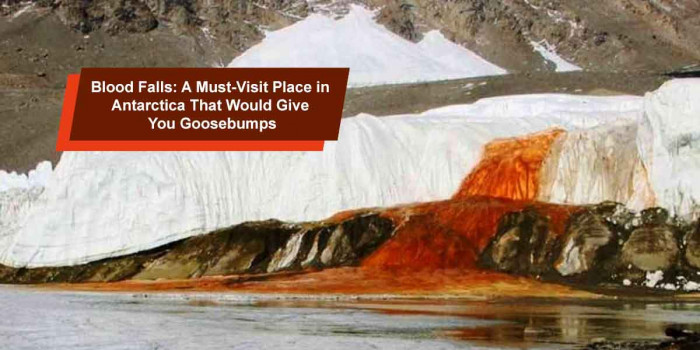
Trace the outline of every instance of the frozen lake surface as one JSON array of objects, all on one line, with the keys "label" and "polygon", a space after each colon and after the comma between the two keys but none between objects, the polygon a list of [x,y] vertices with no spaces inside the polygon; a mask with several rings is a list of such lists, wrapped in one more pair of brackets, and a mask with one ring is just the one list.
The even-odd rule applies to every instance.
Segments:
[{"label": "frozen lake surface", "polygon": [[681,323],[697,330],[700,320],[700,305],[684,303],[666,304],[638,304],[617,302],[555,303],[520,301],[490,303],[461,301],[280,301],[228,295],[190,295],[180,294],[158,295],[104,293],[100,294],[45,291],[0,285],[0,341],[6,349],[338,349],[433,349],[570,348],[598,339],[662,338],[664,326]]}]

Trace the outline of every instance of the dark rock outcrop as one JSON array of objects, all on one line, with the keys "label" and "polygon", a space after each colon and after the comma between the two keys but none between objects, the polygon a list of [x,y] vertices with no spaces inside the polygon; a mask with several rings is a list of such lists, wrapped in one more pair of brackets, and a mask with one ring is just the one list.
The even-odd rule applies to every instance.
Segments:
[{"label": "dark rock outcrop", "polygon": [[522,211],[506,214],[500,221],[496,235],[481,255],[479,265],[499,271],[523,275],[539,275],[549,272],[551,268],[552,254],[555,240],[549,229],[549,219],[541,215],[532,209],[526,209]]},{"label": "dark rock outcrop", "polygon": [[687,233],[684,238],[685,249],[685,253],[684,258],[688,265],[695,269],[700,270],[700,220],[694,230]]},{"label": "dark rock outcrop", "polygon": [[291,224],[273,220],[240,224],[229,228],[175,242],[152,250],[121,257],[112,258],[75,266],[40,268],[15,268],[0,266],[0,283],[110,282],[128,279],[143,280],[168,279],[186,279],[206,276],[293,271],[315,268],[326,268],[356,265],[392,236],[394,229],[393,221],[373,213],[357,214],[338,223],[315,223]]},{"label": "dark rock outcrop", "polygon": [[[164,52],[175,54],[178,60],[186,60],[187,65],[208,66],[225,66],[235,57],[260,41],[264,36],[264,31],[283,28],[308,15],[308,3],[302,0],[238,0],[234,1],[222,0],[205,1],[189,0],[63,0],[59,1],[45,0],[33,0],[13,3],[0,9],[0,16],[15,14],[28,5],[34,21],[41,22],[48,20],[57,22],[69,29],[67,38],[60,38],[55,45],[30,45],[50,48],[52,63],[56,58],[63,59],[63,54],[74,55],[73,51],[80,52],[82,64],[75,66],[104,66],[106,61],[108,66],[174,66],[173,58],[158,57]],[[72,32],[80,33],[83,39],[70,50],[63,51],[64,41],[71,41]],[[42,30],[21,30],[23,35],[28,35],[33,41],[42,40],[46,33]],[[117,57],[109,59],[96,59],[86,52],[96,49]],[[181,46],[176,48],[160,47],[155,54],[142,46]],[[120,52],[122,44],[135,53]],[[75,68],[61,68],[61,64],[54,64],[60,69],[74,72]],[[49,78],[53,78],[51,71],[43,67]],[[56,74],[61,80],[65,80],[65,74]],[[52,32],[47,37],[54,37]]]},{"label": "dark rock outcrop", "polygon": [[270,263],[267,267],[268,272],[287,270],[295,270],[307,268],[320,268],[355,265],[370,254],[389,238],[393,232],[393,224],[387,219],[381,219],[376,215],[361,216],[334,226],[324,226],[300,231],[292,235],[283,249],[278,250],[272,258]]},{"label": "dark rock outcrop", "polygon": [[411,41],[416,42],[422,39],[422,33],[417,29],[415,11],[415,5],[405,1],[401,2],[390,2],[379,12],[377,20],[385,25],[390,30]]},{"label": "dark rock outcrop", "polygon": [[551,232],[550,221],[547,217],[532,209],[506,214],[501,220],[496,234],[479,258],[482,267],[515,274],[535,276],[551,280],[558,280],[562,278],[587,279],[598,279],[602,272],[609,271],[614,267],[614,257],[619,249],[619,237],[626,234],[626,227],[631,219],[629,214],[620,204],[607,202],[592,206],[574,214],[570,217],[563,234],[559,238]]},{"label": "dark rock outcrop", "polygon": [[598,285],[627,286],[692,291],[697,289],[700,260],[700,226],[693,227],[680,218],[671,216],[664,208],[649,208],[636,215],[619,203],[605,202],[600,204],[586,207],[570,216],[563,234],[557,237],[549,233],[551,229],[547,218],[533,210],[509,213],[502,217],[496,233],[479,258],[480,266],[499,271],[588,287]]},{"label": "dark rock outcrop", "polygon": [[[650,208],[644,210],[640,213],[641,223],[635,227],[622,247],[618,260],[617,274],[620,279],[631,284],[640,284],[648,286],[661,285],[671,288],[671,286],[679,283],[684,284],[687,280],[686,276],[692,276],[692,268],[684,263],[681,258],[684,246],[682,238],[689,231],[689,227],[682,219],[675,217],[670,217],[668,211],[662,208]],[[663,283],[646,281],[648,274],[659,274],[658,270],[663,273]]]},{"label": "dark rock outcrop", "polygon": [[211,34],[222,34],[233,29],[240,29],[239,23],[232,23],[228,19],[235,19],[239,16],[245,16],[259,20],[263,24],[273,21],[285,22],[281,25],[288,25],[294,21],[288,20],[274,19],[275,15],[297,18],[307,15],[305,3],[298,1],[279,0],[243,1],[215,1],[205,2],[193,0],[99,0],[94,1],[66,0],[57,2],[49,1],[36,1],[36,5],[52,8],[66,25],[85,34],[102,28],[112,35],[123,32],[138,33],[147,32],[157,27],[160,19],[180,33],[196,27],[214,28],[217,32]]},{"label": "dark rock outcrop", "polygon": [[196,278],[204,275],[223,274],[233,274],[251,272],[264,272],[264,268],[274,253],[281,248],[297,228],[277,221],[267,221],[263,222],[250,223],[202,236],[191,237],[172,249],[166,254],[148,263],[133,279],[177,279]]},{"label": "dark rock outcrop", "polygon": [[637,228],[630,236],[622,248],[621,255],[621,263],[625,266],[631,266],[643,271],[647,271],[668,270],[677,262],[680,251],[672,229],[666,225],[651,225]]},{"label": "dark rock outcrop", "polygon": [[103,28],[108,32],[114,34],[121,32],[142,33],[147,32],[157,27],[158,21],[144,2],[137,0],[101,0],[97,1],[65,1],[55,4],[57,13],[61,20],[72,28],[84,33],[88,33],[99,28]]},{"label": "dark rock outcrop", "polygon": [[592,211],[587,210],[577,214],[572,217],[565,233],[561,239],[560,250],[557,254],[557,258],[554,265],[555,269],[563,276],[570,276],[593,272],[598,272],[601,268],[603,257],[608,253],[614,253],[614,244],[617,235],[605,224],[603,218]]}]

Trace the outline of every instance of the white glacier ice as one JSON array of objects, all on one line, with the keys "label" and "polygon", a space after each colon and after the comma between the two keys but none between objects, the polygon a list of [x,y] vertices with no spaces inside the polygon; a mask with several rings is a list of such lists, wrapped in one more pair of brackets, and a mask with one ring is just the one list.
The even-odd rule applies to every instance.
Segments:
[{"label": "white glacier ice", "polygon": [[237,57],[230,63],[228,67],[350,67],[349,86],[357,86],[439,80],[480,76],[506,74],[505,70],[490,63],[469,50],[449,41],[438,31],[429,31],[419,43],[413,43],[391,32],[374,21],[374,13],[358,5],[351,5],[349,13],[338,21],[320,14],[312,14],[303,20],[285,28],[267,33],[263,41]]},{"label": "white glacier ice", "polygon": [[44,187],[52,172],[52,164],[48,161],[43,161],[38,163],[35,169],[31,170],[26,174],[23,174],[15,172],[8,172],[0,169],[0,193],[16,188],[27,189],[38,187]]},{"label": "white glacier ice", "polygon": [[20,228],[19,224],[28,212],[31,205],[40,195],[52,173],[52,166],[50,161],[43,161],[37,164],[36,168],[25,174],[0,170],[0,257],[4,255],[16,233]]},{"label": "white glacier ice", "polygon": [[700,214],[700,93],[700,79],[678,79],[666,82],[658,90],[645,94],[638,119],[633,121],[614,118],[600,127],[569,133],[557,142],[558,153],[546,160],[543,190],[540,194],[540,200],[564,203],[595,203],[605,200],[614,200],[625,204],[632,209],[639,210],[652,206],[660,206],[668,209],[673,214],[696,220]]},{"label": "white glacier ice", "polygon": [[7,250],[11,245],[12,241],[21,228],[20,224],[29,211],[32,205],[43,192],[43,187],[34,187],[30,188],[13,188],[0,193],[0,256],[4,256]]},{"label": "white glacier ice", "polygon": [[698,170],[693,136],[679,149],[678,135],[698,129],[691,121],[698,117],[699,104],[682,100],[692,99],[700,85],[700,79],[668,82],[658,91],[643,97],[628,96],[602,97],[545,94],[489,98],[470,105],[448,106],[413,115],[400,115],[379,118],[365,114],[342,120],[338,142],[328,142],[323,152],[65,152],[42,193],[33,195],[20,191],[6,191],[0,202],[0,222],[11,224],[0,225],[0,263],[15,266],[70,265],[148,249],[171,241],[247,221],[274,218],[290,221],[320,220],[342,210],[366,207],[377,207],[450,198],[480,158],[483,145],[497,138],[518,136],[555,127],[567,130],[545,162],[548,193],[540,195],[543,200],[568,203],[586,203],[612,199],[638,207],[656,203],[677,208],[679,214],[690,214],[700,195],[700,183],[691,181]]},{"label": "white glacier ice", "polygon": [[656,91],[648,94],[644,100],[644,116],[641,122],[637,143],[644,163],[649,173],[658,204],[678,214],[695,213],[695,219],[700,212],[700,79],[683,79],[669,81]]},{"label": "white glacier ice", "polygon": [[638,125],[636,119],[611,118],[611,122],[593,128],[570,132],[556,140],[544,164],[541,176],[541,184],[538,197],[541,201],[576,204],[587,203],[597,203],[608,200],[619,202],[634,210],[640,210],[654,205],[654,195],[647,174],[636,147]]}]

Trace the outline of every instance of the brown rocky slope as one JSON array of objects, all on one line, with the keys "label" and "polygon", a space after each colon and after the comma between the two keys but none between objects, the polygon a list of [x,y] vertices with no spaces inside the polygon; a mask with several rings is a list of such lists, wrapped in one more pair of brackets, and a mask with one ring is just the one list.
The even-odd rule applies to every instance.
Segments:
[{"label": "brown rocky slope", "polygon": [[[594,4],[571,1],[508,0],[504,1],[464,0],[453,1],[431,0],[340,0],[172,1],[168,0],[30,1],[6,0],[0,3],[0,164],[2,170],[26,172],[44,159],[57,163],[59,155],[54,149],[66,75],[79,72],[81,67],[158,66],[184,67],[223,66],[263,38],[265,30],[283,28],[315,11],[340,17],[352,2],[378,9],[377,21],[410,40],[419,40],[426,30],[438,29],[449,38],[515,74],[503,77],[491,77],[461,81],[350,89],[344,115],[349,116],[362,112],[380,115],[423,111],[428,108],[455,103],[465,103],[489,96],[541,92],[582,93],[622,93],[641,94],[659,86],[666,70],[698,62],[698,1],[598,1]],[[535,52],[529,42],[543,40],[552,45],[562,57],[584,68],[584,72],[566,75],[550,74],[555,66]],[[476,86],[467,91],[462,87],[470,83]]]}]

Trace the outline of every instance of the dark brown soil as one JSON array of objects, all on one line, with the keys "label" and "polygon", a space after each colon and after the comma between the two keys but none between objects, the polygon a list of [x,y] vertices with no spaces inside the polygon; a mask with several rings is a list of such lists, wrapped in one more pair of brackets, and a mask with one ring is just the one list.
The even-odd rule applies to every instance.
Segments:
[{"label": "dark brown soil", "polygon": [[49,160],[56,164],[59,155],[54,151],[65,83],[68,74],[79,73],[81,67],[153,66],[200,66],[204,65],[203,56],[193,54],[197,49],[193,40],[173,35],[170,31],[157,29],[144,34],[134,34],[119,36],[111,36],[105,33],[95,32],[86,36],[67,27],[53,14],[43,11],[20,17],[11,21],[7,18],[0,17],[0,169],[24,171],[34,167],[42,160]]}]

